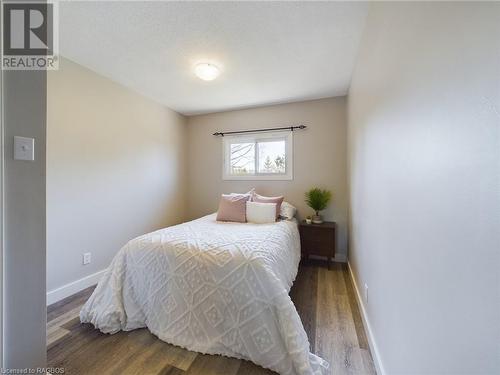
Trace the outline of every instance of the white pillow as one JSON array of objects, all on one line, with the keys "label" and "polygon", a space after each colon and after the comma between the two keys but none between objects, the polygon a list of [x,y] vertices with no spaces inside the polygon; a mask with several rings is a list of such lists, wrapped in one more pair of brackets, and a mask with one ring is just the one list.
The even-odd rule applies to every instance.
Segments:
[{"label": "white pillow", "polygon": [[263,203],[246,201],[246,218],[247,222],[252,223],[262,224],[267,223],[274,223],[276,220],[276,203]]},{"label": "white pillow", "polygon": [[284,201],[281,206],[280,213],[280,217],[284,218],[285,219],[290,220],[294,218],[297,210],[296,207],[285,201]]}]

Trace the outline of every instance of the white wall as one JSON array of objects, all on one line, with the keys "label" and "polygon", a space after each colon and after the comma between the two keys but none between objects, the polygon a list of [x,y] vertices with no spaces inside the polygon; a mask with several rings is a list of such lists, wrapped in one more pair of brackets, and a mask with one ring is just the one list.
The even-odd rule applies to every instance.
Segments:
[{"label": "white wall", "polygon": [[500,374],[500,258],[500,4],[488,3],[372,3],[348,99],[351,211],[351,234],[349,258],[360,288],[366,283],[369,288],[369,299],[365,306],[383,366],[387,374]]},{"label": "white wall", "polygon": [[[338,97],[311,101],[269,106],[189,117],[188,121],[189,173],[188,206],[189,217],[194,218],[217,211],[220,193],[244,192],[255,186],[262,195],[272,195],[283,194],[286,200],[296,205],[302,218],[314,212],[304,203],[304,193],[311,188],[316,186],[333,191],[333,201],[323,214],[326,219],[338,221],[339,233],[337,244],[338,254],[337,259],[342,260],[346,259],[347,221],[346,154],[346,102],[344,97]],[[293,125],[304,124],[309,127],[305,130],[296,132],[294,136],[294,179],[289,181],[222,181],[222,138],[211,135],[217,131],[241,130]]]},{"label": "white wall", "polygon": [[[117,251],[129,240],[136,236],[170,225],[179,223],[185,218],[186,158],[186,129],[184,117],[89,70],[68,60],[62,59],[59,70],[48,72],[47,198],[47,290],[51,291],[106,268]],[[92,264],[82,266],[82,256],[84,252],[92,252]]]},{"label": "white wall", "polygon": [[[46,353],[45,253],[45,157],[46,113],[46,73],[42,71],[3,71],[3,80],[4,166],[4,252],[3,256],[4,278],[3,324],[4,332],[4,368],[30,368],[45,367]],[[13,159],[13,136],[35,137],[35,161],[21,161]]]}]

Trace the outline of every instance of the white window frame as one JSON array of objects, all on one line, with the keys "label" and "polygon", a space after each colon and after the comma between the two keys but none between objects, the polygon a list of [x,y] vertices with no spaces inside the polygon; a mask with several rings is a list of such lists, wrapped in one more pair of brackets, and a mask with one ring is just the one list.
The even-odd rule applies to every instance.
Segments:
[{"label": "white window frame", "polygon": [[[293,132],[291,131],[285,132],[259,133],[239,135],[225,135],[222,142],[223,152],[222,175],[224,180],[293,180]],[[258,151],[257,142],[272,141],[274,140],[285,140],[285,173],[258,173],[258,166],[259,162],[258,155]],[[230,173],[230,145],[234,143],[255,143],[255,174],[249,175],[235,175]]]}]

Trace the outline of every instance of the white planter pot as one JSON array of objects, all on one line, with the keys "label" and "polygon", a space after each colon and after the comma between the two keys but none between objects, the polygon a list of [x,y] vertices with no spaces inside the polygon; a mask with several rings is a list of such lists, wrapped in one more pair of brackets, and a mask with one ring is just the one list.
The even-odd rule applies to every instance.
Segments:
[{"label": "white planter pot", "polygon": [[316,215],[312,217],[312,223],[316,224],[320,224],[324,222],[323,221],[321,215]]}]

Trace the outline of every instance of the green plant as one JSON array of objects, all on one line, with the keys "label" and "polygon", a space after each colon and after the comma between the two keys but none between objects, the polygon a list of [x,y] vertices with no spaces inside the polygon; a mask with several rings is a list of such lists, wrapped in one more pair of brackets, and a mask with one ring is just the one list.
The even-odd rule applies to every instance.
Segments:
[{"label": "green plant", "polygon": [[319,211],[321,211],[325,209],[330,201],[332,197],[331,192],[327,190],[316,188],[314,188],[305,193],[306,204],[314,210],[317,216],[319,215]]}]

